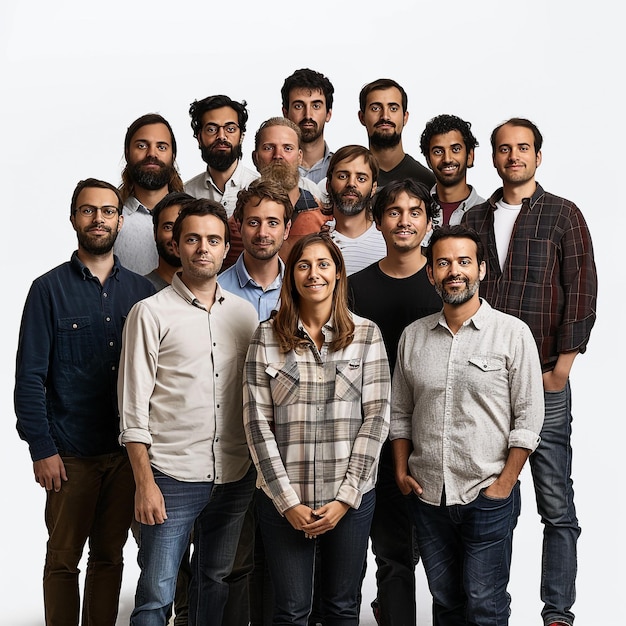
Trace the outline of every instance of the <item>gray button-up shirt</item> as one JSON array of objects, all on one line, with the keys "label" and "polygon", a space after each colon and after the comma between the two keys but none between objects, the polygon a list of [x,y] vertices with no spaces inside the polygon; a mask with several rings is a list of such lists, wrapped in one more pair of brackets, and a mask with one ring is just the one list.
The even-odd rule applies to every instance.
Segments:
[{"label": "gray button-up shirt", "polygon": [[398,356],[393,378],[390,439],[412,439],[413,450],[409,458],[410,475],[423,487],[422,501],[438,506],[445,486],[446,504],[466,504],[473,501],[482,489],[487,487],[497,479],[505,465],[510,447],[519,447],[535,451],[544,417],[544,399],[541,367],[535,341],[527,325],[517,318],[495,310],[482,299],[480,309],[454,335],[448,327],[442,312],[415,321],[405,329],[399,343]]}]

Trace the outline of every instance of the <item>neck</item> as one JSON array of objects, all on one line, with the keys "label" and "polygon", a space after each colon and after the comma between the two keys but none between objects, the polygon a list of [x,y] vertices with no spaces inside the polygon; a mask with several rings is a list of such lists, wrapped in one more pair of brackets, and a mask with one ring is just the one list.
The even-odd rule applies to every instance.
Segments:
[{"label": "neck", "polygon": [[300,307],[300,318],[307,332],[320,350],[323,343],[323,337],[322,328],[329,320],[331,315],[332,307],[331,303],[321,305],[315,304],[308,306]]},{"label": "neck", "polygon": [[234,173],[240,161],[236,160],[226,171],[219,171],[214,169],[209,166],[207,169],[214,183],[223,194],[226,184],[230,179]]},{"label": "neck", "polygon": [[453,305],[444,303],[443,310],[447,325],[454,334],[456,334],[463,324],[475,314],[480,307],[480,300],[477,292],[470,300],[460,305]]},{"label": "neck", "polygon": [[386,172],[390,171],[396,167],[401,162],[405,156],[405,153],[402,146],[402,141],[398,145],[391,148],[385,148],[383,149],[369,146],[371,152],[377,159],[380,169]]},{"label": "neck", "polygon": [[471,188],[464,180],[451,187],[444,186],[439,183],[436,184],[436,191],[438,199],[442,202],[449,203],[460,202],[468,198],[471,192]]},{"label": "neck", "polygon": [[408,251],[392,249],[388,250],[388,254],[378,263],[381,271],[391,277],[396,278],[406,278],[412,276],[421,270],[426,264],[427,259],[422,252],[421,245]]},{"label": "neck", "polygon": [[140,203],[149,210],[152,210],[157,203],[168,193],[168,187],[167,185],[157,190],[149,190],[135,186],[133,194]]},{"label": "neck", "polygon": [[170,285],[176,272],[180,270],[180,267],[175,267],[166,262],[161,258],[159,258],[159,262],[156,270],[158,275]]},{"label": "neck", "polygon": [[90,271],[93,275],[99,279],[102,286],[105,282],[110,275],[114,265],[113,251],[102,255],[94,255],[89,253],[79,246],[77,254],[79,259]]},{"label": "neck", "polygon": [[367,209],[363,209],[358,215],[346,216],[338,211],[334,211],[335,225],[335,230],[346,237],[355,238],[361,235],[368,230],[372,223],[372,220]]},{"label": "neck", "polygon": [[243,259],[246,269],[255,282],[264,289],[268,287],[279,275],[280,271],[279,258],[277,254],[273,257],[269,259],[260,260],[251,256],[244,249],[244,255]]},{"label": "neck", "polygon": [[302,166],[309,170],[316,162],[323,158],[325,151],[324,138],[321,136],[312,142],[304,143],[303,142],[301,147],[303,156],[302,161]]},{"label": "neck", "polygon": [[216,275],[210,278],[196,279],[183,271],[180,276],[181,280],[199,301],[208,309],[209,311],[215,302],[216,286],[217,286]]},{"label": "neck", "polygon": [[504,184],[503,189],[503,199],[507,204],[516,205],[520,205],[524,199],[532,196],[536,189],[536,183],[534,179],[518,185],[508,184]]}]

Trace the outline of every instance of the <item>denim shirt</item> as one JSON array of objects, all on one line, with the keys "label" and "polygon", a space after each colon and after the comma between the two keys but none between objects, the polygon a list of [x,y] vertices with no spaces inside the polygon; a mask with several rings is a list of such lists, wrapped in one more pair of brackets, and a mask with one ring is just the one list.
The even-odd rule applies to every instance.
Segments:
[{"label": "denim shirt", "polygon": [[122,267],[116,256],[113,270],[103,285],[78,258],[75,251],[70,260],[36,279],[31,286],[24,308],[20,331],[16,365],[16,380],[14,397],[18,433],[29,445],[32,460],[36,461],[58,453],[81,457],[93,456],[118,450],[119,423],[116,392],[117,372],[120,354],[122,329],[126,315],[134,303],[154,293],[154,287],[147,279]]}]

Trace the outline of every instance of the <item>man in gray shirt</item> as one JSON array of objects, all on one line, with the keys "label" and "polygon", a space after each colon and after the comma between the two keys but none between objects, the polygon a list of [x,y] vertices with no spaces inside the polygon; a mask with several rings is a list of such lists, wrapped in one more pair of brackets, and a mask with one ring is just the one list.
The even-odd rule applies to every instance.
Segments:
[{"label": "man in gray shirt", "polygon": [[443,226],[433,233],[427,255],[427,272],[444,303],[442,312],[418,320],[406,328],[401,337],[393,379],[391,431],[397,482],[402,493],[410,497],[409,506],[415,520],[418,545],[433,598],[434,623],[443,626],[462,623],[483,624],[508,624],[510,597],[507,591],[511,560],[513,530],[520,512],[520,490],[518,477],[529,455],[537,448],[544,412],[542,373],[534,339],[528,326],[517,318],[495,310],[477,294],[486,270],[483,247],[476,232],[459,225]]}]

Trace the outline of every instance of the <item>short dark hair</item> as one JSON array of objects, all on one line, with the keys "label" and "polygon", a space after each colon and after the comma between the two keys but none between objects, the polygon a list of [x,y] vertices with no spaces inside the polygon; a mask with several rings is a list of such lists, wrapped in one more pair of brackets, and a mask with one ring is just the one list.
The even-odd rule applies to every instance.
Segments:
[{"label": "short dark hair", "polygon": [[441,114],[428,121],[422,134],[420,140],[420,148],[423,155],[428,158],[430,147],[430,142],[433,136],[448,133],[455,130],[461,133],[467,152],[474,150],[479,144],[477,140],[471,132],[471,123],[468,122],[454,115],[445,114]]},{"label": "short dark hair", "polygon": [[93,178],[88,178],[78,182],[74,190],[71,201],[70,214],[73,215],[77,209],[76,203],[79,195],[85,188],[98,188],[107,189],[113,192],[117,198],[117,204],[118,214],[122,215],[123,203],[119,189],[110,183],[105,181]]},{"label": "short dark hair", "polygon": [[178,216],[173,226],[172,235],[173,240],[179,243],[182,230],[182,223],[184,219],[190,216],[197,215],[201,216],[208,215],[212,215],[220,219],[223,223],[225,231],[225,243],[230,243],[230,231],[227,214],[223,206],[219,202],[203,198],[198,199],[194,199],[182,206]]},{"label": "short dark hair", "polygon": [[432,220],[437,209],[429,190],[425,185],[411,178],[406,178],[393,181],[387,184],[378,191],[375,195],[372,207],[372,213],[375,222],[380,225],[385,211],[396,199],[400,193],[405,192],[410,196],[422,200],[424,203],[428,221]]},{"label": "short dark hair", "polygon": [[345,160],[352,161],[359,157],[363,157],[366,163],[369,167],[372,173],[372,182],[377,182],[379,173],[379,166],[376,158],[369,149],[361,145],[352,144],[342,147],[334,153],[329,162],[327,173],[327,179],[329,182],[338,163]]},{"label": "short dark hair", "polygon": [[537,126],[531,121],[525,118],[515,117],[503,122],[494,129],[491,135],[492,154],[495,155],[496,149],[496,136],[498,132],[503,126],[507,125],[524,127],[532,131],[534,138],[534,145],[535,153],[537,153],[541,150],[543,142],[543,138]]},{"label": "short dark hair", "polygon": [[127,160],[130,148],[130,142],[137,131],[145,126],[155,124],[162,124],[166,126],[170,134],[171,140],[172,152],[175,159],[177,152],[177,146],[175,137],[170,123],[162,116],[156,113],[148,113],[135,120],[127,129],[124,141],[124,151],[125,157]]},{"label": "short dark hair", "polygon": [[402,86],[393,79],[381,78],[367,84],[361,89],[359,96],[359,104],[361,113],[365,112],[367,101],[367,97],[372,91],[381,90],[386,90],[391,88],[395,88],[399,90],[401,94],[401,103],[404,114],[407,110],[408,104],[408,97],[406,92]]},{"label": "short dark hair", "polygon": [[248,120],[247,101],[238,102],[225,95],[213,95],[200,100],[196,100],[190,105],[189,112],[194,137],[198,137],[202,128],[202,118],[205,112],[220,108],[227,107],[232,108],[237,114],[239,127],[242,134],[246,132],[246,125]]},{"label": "short dark hair", "polygon": [[243,222],[244,216],[244,208],[251,200],[256,199],[256,207],[263,200],[270,200],[282,205],[284,208],[284,221],[285,227],[293,215],[294,209],[288,194],[285,190],[283,186],[276,181],[265,177],[260,177],[251,182],[248,187],[243,189],[238,192],[235,210],[232,217],[239,223]]},{"label": "short dark hair", "polygon": [[185,204],[195,199],[194,197],[184,192],[171,192],[165,196],[156,204],[152,210],[152,219],[154,230],[156,231],[158,227],[160,213],[167,208],[174,205],[181,205],[181,207]]},{"label": "short dark hair", "polygon": [[332,109],[333,101],[334,87],[328,78],[322,74],[316,71],[307,68],[303,68],[295,71],[292,75],[286,78],[281,89],[282,106],[285,110],[289,108],[289,95],[292,90],[301,88],[313,91],[321,91],[325,98],[327,112]]},{"label": "short dark hair", "polygon": [[433,231],[426,252],[427,263],[432,269],[433,265],[433,247],[439,241],[446,238],[464,238],[471,239],[476,245],[476,251],[477,261],[479,265],[485,260],[484,256],[484,247],[481,239],[479,235],[474,229],[461,225],[443,225]]}]

